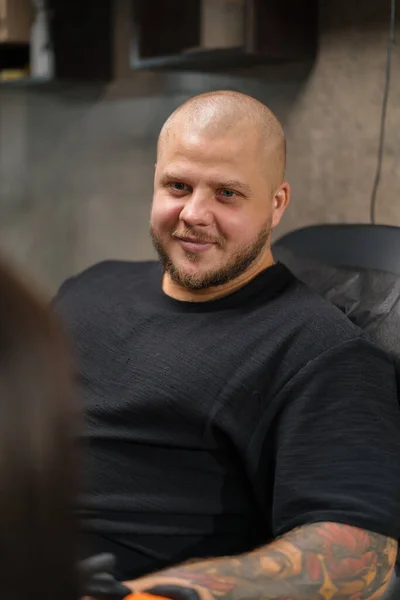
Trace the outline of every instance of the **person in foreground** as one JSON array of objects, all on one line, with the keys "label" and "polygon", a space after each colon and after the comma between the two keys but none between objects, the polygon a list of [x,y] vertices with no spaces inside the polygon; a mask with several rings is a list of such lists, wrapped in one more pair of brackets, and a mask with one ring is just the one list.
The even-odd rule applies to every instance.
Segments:
[{"label": "person in foreground", "polygon": [[394,368],[389,358],[340,312],[299,282],[283,264],[275,263],[270,246],[271,234],[289,204],[290,188],[285,179],[285,140],[280,123],[264,105],[245,95],[227,91],[206,94],[190,99],[165,122],[158,143],[150,233],[161,261],[145,263],[106,261],[64,282],[54,304],[68,326],[75,344],[86,414],[86,484],[79,501],[83,553],[115,552],[122,577],[134,592],[160,586],[166,596],[169,584],[194,589],[203,599],[328,600],[377,600],[385,590],[395,563],[400,527],[400,419]]},{"label": "person in foreground", "polygon": [[77,600],[79,596],[76,566],[76,528],[73,522],[72,501],[75,484],[74,438],[76,434],[76,405],[73,399],[73,383],[72,372],[64,338],[58,325],[45,302],[40,299],[0,260],[0,515],[0,597],[5,600]]}]

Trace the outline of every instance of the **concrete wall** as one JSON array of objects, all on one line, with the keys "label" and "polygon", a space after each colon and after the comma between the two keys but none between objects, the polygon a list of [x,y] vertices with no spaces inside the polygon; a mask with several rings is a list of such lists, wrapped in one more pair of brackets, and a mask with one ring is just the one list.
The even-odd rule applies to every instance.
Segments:
[{"label": "concrete wall", "polygon": [[[342,0],[324,0],[321,4],[321,36],[318,60],[312,68],[306,65],[264,69],[225,75],[130,73],[128,64],[129,28],[129,0],[115,0],[117,36],[116,47],[117,80],[105,88],[72,88],[55,86],[5,87],[0,88],[0,247],[51,292],[69,274],[105,257],[148,258],[154,255],[147,235],[156,139],[160,127],[171,111],[189,96],[211,89],[228,88],[250,93],[269,105],[284,123],[288,139],[288,176],[293,188],[292,205],[278,233],[309,224],[324,222],[367,222],[376,162],[388,32],[388,2],[369,0],[359,3]],[[393,52],[392,82],[388,114],[386,147],[377,207],[377,222],[400,225],[400,47],[397,43]]]}]

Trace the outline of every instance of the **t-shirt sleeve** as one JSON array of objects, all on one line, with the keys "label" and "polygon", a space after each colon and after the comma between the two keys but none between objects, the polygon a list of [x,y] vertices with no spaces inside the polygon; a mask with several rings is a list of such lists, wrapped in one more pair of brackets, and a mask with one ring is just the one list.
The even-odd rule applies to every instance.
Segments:
[{"label": "t-shirt sleeve", "polygon": [[344,523],[400,539],[400,412],[394,368],[388,357],[365,338],[361,336],[331,348],[309,363],[284,387],[275,399],[278,407],[273,447],[275,476],[272,497],[272,528],[274,536],[281,535],[295,527],[314,522],[329,521]]}]

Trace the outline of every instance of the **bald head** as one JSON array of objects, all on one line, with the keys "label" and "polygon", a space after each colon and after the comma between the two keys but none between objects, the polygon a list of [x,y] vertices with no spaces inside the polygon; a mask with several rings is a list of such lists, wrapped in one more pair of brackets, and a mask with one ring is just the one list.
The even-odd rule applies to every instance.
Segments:
[{"label": "bald head", "polygon": [[284,180],[286,157],[286,147],[283,129],[275,115],[263,104],[254,98],[238,92],[230,91],[217,91],[198,95],[188,100],[176,110],[168,119],[161,130],[158,142],[157,153],[161,153],[165,144],[175,135],[199,135],[204,136],[211,141],[222,136],[241,136],[246,135],[257,142],[256,148],[257,158],[260,162],[260,168],[264,170],[275,187]]}]

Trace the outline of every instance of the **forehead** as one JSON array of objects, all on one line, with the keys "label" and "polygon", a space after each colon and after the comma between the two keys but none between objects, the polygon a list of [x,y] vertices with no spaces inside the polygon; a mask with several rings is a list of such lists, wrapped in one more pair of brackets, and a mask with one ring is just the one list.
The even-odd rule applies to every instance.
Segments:
[{"label": "forehead", "polygon": [[165,167],[174,162],[182,164],[188,164],[205,166],[222,166],[244,170],[254,166],[257,153],[257,144],[254,137],[245,132],[239,133],[230,132],[211,135],[188,130],[178,130],[174,129],[165,136],[159,149],[158,163],[160,167]]}]

